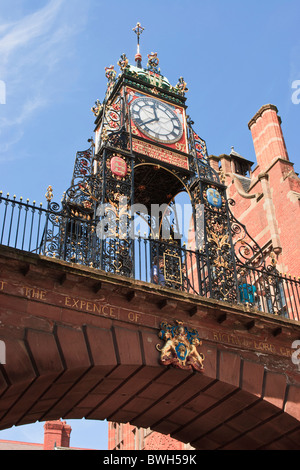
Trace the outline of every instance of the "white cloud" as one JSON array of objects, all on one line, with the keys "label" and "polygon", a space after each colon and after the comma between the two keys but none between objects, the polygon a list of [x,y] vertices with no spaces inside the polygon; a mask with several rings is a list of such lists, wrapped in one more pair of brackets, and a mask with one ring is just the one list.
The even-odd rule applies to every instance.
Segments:
[{"label": "white cloud", "polygon": [[16,22],[5,25],[0,25],[0,31],[7,31],[0,41],[0,55],[2,56],[2,60],[6,65],[13,53],[25,47],[33,41],[38,38],[40,39],[46,36],[50,29],[62,5],[63,0],[51,0],[44,8],[32,14],[27,16]]},{"label": "white cloud", "polygon": [[0,132],[2,143],[0,152],[3,156],[17,140],[22,139],[22,132],[18,133],[18,138],[11,136],[14,126],[20,126],[33,117],[38,110],[50,103],[56,88],[67,85],[65,81],[63,86],[60,81],[63,74],[68,72],[64,65],[65,60],[69,57],[72,50],[72,41],[81,30],[84,23],[84,15],[78,15],[78,8],[82,12],[79,0],[49,0],[45,6],[37,11],[25,16],[17,21],[0,24],[0,79],[6,84],[6,104],[0,105]]},{"label": "white cloud", "polygon": [[0,117],[0,127],[9,127],[21,124],[33,114],[35,110],[41,107],[46,105],[47,101],[44,97],[34,96],[32,98],[23,103],[21,108],[12,116],[8,117]]}]

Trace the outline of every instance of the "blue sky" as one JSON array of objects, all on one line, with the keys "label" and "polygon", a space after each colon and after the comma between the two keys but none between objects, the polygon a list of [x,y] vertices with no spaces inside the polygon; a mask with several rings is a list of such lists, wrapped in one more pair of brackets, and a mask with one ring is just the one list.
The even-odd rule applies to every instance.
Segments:
[{"label": "blue sky", "polygon": [[[45,193],[49,183],[53,186],[55,200],[59,202],[63,193],[70,184],[76,151],[88,148],[87,139],[93,136],[94,116],[90,110],[96,99],[103,100],[106,88],[105,67],[114,64],[116,69],[121,54],[125,52],[133,65],[136,48],[136,37],[132,30],[138,20],[145,28],[141,40],[142,63],[146,66],[148,53],[158,52],[161,72],[174,86],[182,75],[189,89],[187,95],[188,113],[195,123],[193,128],[206,141],[209,153],[216,155],[230,152],[231,146],[249,160],[256,161],[250,132],[247,123],[263,104],[272,103],[278,107],[290,160],[295,163],[295,171],[300,171],[299,131],[300,117],[300,104],[292,103],[293,85],[300,77],[300,39],[299,30],[300,0],[252,0],[248,2],[237,0],[126,0],[103,1],[98,0],[2,0],[0,7],[0,82],[5,85],[5,101],[0,89],[0,188],[3,192],[46,204]],[[88,422],[72,422],[71,446],[106,448],[106,423]],[[34,425],[26,428],[0,432],[0,438],[43,441],[43,425]]]}]

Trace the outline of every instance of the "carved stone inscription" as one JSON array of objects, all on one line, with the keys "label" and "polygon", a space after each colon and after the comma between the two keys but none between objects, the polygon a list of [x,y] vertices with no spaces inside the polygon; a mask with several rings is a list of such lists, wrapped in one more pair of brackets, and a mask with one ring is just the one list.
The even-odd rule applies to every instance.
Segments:
[{"label": "carved stone inscription", "polygon": [[[80,312],[84,314],[101,316],[113,320],[128,322],[152,328],[159,328],[161,317],[156,315],[133,310],[122,306],[113,305],[100,293],[95,300],[69,295],[62,293],[30,286],[17,284],[0,279],[0,294],[24,298],[34,302],[39,302],[53,306]],[[276,355],[286,357],[291,357],[294,351],[291,347],[284,346],[279,343],[266,340],[261,340],[251,336],[239,334],[234,332],[229,333],[212,328],[208,328],[200,326],[198,329],[204,342],[215,344],[223,344],[231,346],[238,349],[251,350],[266,354]]]}]

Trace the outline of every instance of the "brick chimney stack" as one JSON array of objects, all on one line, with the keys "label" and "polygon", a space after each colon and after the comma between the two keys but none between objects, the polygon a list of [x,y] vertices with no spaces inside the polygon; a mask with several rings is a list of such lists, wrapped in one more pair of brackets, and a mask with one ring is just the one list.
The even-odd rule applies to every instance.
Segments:
[{"label": "brick chimney stack", "polygon": [[281,127],[281,119],[278,115],[278,109],[273,104],[268,104],[261,107],[260,109],[250,121],[248,126],[252,134],[255,151],[260,172],[263,172],[270,166],[271,162],[279,159],[277,158],[289,161],[288,155]]},{"label": "brick chimney stack", "polygon": [[44,426],[44,450],[54,450],[55,447],[64,447],[69,448],[70,442],[71,426],[67,425],[65,421],[58,420],[54,421],[47,421]]},{"label": "brick chimney stack", "polygon": [[[262,218],[265,214],[265,226],[269,231],[268,237],[260,235],[265,244],[269,238],[272,244],[272,250],[277,254],[277,267],[279,271],[299,277],[300,235],[299,229],[300,211],[300,180],[293,167],[293,163],[289,159],[281,127],[281,122],[276,106],[268,104],[261,107],[248,124],[252,135],[257,162],[257,166],[252,173],[251,189],[259,195],[262,206],[259,211]],[[246,218],[249,222],[249,210]]]}]

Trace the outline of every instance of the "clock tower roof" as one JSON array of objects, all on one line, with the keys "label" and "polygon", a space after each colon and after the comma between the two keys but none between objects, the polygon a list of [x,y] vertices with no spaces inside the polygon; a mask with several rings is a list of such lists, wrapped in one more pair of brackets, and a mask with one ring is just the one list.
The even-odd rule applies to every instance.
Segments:
[{"label": "clock tower roof", "polygon": [[172,86],[167,77],[166,77],[159,73],[155,72],[152,71],[147,68],[144,68],[135,66],[128,64],[128,69],[127,67],[126,72],[144,80],[149,81],[149,77],[154,76],[158,76],[160,77],[160,81],[162,85],[168,87],[168,88],[172,88]]},{"label": "clock tower roof", "polygon": [[[148,61],[146,67],[142,67],[142,57],[140,51],[140,37],[144,29],[139,22],[133,30],[137,36],[137,52],[135,56],[135,65],[130,64],[128,59],[125,53],[121,54],[120,58],[117,64],[120,68],[120,72],[118,75],[113,64],[105,68],[105,73],[108,80],[106,93],[103,104],[110,100],[119,89],[122,84],[126,84],[154,94],[163,99],[183,105],[186,99],[185,94],[188,90],[183,77],[178,78],[178,82],[175,87],[169,82],[168,78],[161,74],[159,66],[159,59],[156,52],[151,52],[148,56]],[[91,111],[98,117],[102,108],[101,104],[98,99]]]},{"label": "clock tower roof", "polygon": [[152,53],[147,56],[150,57],[146,68],[139,66],[130,64],[126,55],[123,52],[117,64],[121,68],[120,73],[118,76],[113,64],[105,68],[107,79],[108,77],[107,89],[104,102],[108,101],[112,97],[122,84],[126,84],[135,88],[149,92],[167,100],[183,105],[186,100],[185,94],[188,90],[184,81],[183,77],[180,77],[176,86],[172,85],[166,76],[162,75],[159,68],[153,65],[152,59],[154,56],[157,64],[157,53]]}]

